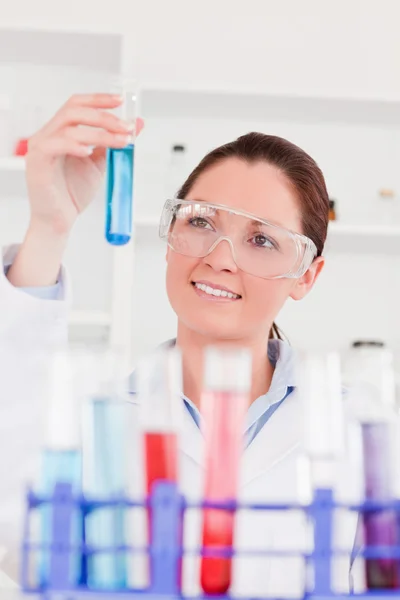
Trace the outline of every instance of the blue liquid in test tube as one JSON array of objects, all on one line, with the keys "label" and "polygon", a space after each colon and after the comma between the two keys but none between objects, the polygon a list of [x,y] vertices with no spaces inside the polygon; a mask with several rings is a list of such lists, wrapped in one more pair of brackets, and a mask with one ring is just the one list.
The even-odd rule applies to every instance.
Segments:
[{"label": "blue liquid in test tube", "polygon": [[[79,418],[79,404],[77,400],[76,359],[68,353],[57,353],[51,358],[49,371],[48,390],[47,428],[46,442],[42,452],[41,473],[37,488],[40,494],[48,497],[53,495],[55,487],[59,482],[71,485],[73,494],[77,495],[81,493],[82,477],[82,461]],[[38,554],[38,584],[47,587],[50,581],[51,553],[50,546],[53,542],[53,522],[54,508],[51,504],[45,503],[39,507],[40,536],[39,540],[42,546]],[[70,552],[69,582],[72,588],[81,582],[82,568],[80,549],[82,542],[83,522],[80,510],[77,506],[73,512],[70,535],[70,544],[76,548]]]},{"label": "blue liquid in test tube", "polygon": [[107,241],[113,245],[123,245],[129,242],[132,232],[133,179],[134,175],[134,144],[130,144],[122,149],[107,149],[107,171],[106,194],[106,229],[105,233]]},{"label": "blue liquid in test tube", "polygon": [[[105,237],[110,244],[118,246],[127,244],[130,240],[132,235],[132,218],[135,146],[135,129],[129,142],[124,148],[108,148],[107,152],[106,173],[106,204]],[[118,92],[121,96],[123,101],[117,112],[118,116],[135,127],[136,123],[137,95],[135,82],[130,80],[122,79],[116,85]]]},{"label": "blue liquid in test tube", "polygon": [[[42,463],[42,476],[40,484],[40,493],[48,497],[53,496],[56,483],[67,483],[71,485],[73,493],[77,495],[81,492],[81,453],[77,450],[62,450],[46,449],[43,454]],[[41,524],[41,544],[47,546],[52,543],[53,509],[51,505],[45,504],[39,508]],[[48,548],[39,552],[39,583],[44,586],[48,585],[50,572],[51,552]],[[74,511],[71,526],[71,536],[70,541],[71,545],[79,546],[82,542],[82,517],[78,508]],[[78,550],[71,553],[70,566],[70,582],[73,587],[79,584],[81,577],[81,557]]]},{"label": "blue liquid in test tube", "polygon": [[[84,441],[83,454],[85,491],[89,496],[106,499],[124,496],[126,481],[125,459],[126,455],[126,404],[111,397],[102,396],[91,399],[85,406],[86,416],[83,437]],[[127,511],[124,506],[111,506],[94,509],[87,515],[85,525],[86,543],[102,551],[88,556],[87,565],[87,584],[90,589],[103,589],[107,590],[124,589],[127,584],[127,553],[115,550],[126,543]],[[104,548],[114,548],[106,552]]]}]

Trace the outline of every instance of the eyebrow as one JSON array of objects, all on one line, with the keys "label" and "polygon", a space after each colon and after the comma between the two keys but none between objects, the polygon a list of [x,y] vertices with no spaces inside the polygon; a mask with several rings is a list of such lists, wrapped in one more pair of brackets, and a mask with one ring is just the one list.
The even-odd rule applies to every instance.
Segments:
[{"label": "eyebrow", "polygon": [[[203,203],[213,205],[217,205],[215,209],[217,213],[222,210],[241,211],[241,209],[237,209],[233,207],[228,206],[224,207],[223,206],[213,202],[199,198],[195,198],[191,199],[187,198],[187,200],[194,202]],[[259,221],[266,221],[273,226],[283,229],[292,231],[288,227],[282,224],[272,220],[260,217],[259,219],[255,218],[251,219],[250,223],[254,226],[259,225]],[[251,217],[246,217],[249,218]]]}]

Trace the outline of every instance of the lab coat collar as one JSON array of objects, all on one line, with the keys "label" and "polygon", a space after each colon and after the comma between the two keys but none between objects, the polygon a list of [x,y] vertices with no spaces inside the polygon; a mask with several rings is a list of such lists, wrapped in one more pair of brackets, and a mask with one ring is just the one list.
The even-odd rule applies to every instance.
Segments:
[{"label": "lab coat collar", "polygon": [[[301,414],[297,394],[291,393],[272,416],[245,451],[243,457],[243,485],[247,484],[260,475],[268,471],[298,445],[301,439]],[[268,355],[275,368],[270,390],[266,396],[270,398],[269,403],[272,404],[281,400],[286,396],[288,387],[295,387],[295,357],[292,348],[286,343],[279,340],[270,340],[268,347]],[[182,434],[180,438],[180,447],[182,452],[196,463],[203,466],[203,437],[200,430],[188,410],[184,410]],[[136,394],[134,372],[129,379],[129,393]],[[176,341],[172,339],[162,344],[161,347],[169,347],[174,345]],[[132,402],[139,403],[136,395]]]},{"label": "lab coat collar", "polygon": [[301,445],[303,428],[301,404],[301,399],[295,391],[289,394],[244,452],[243,456],[242,481],[243,487],[272,469],[292,452]]}]

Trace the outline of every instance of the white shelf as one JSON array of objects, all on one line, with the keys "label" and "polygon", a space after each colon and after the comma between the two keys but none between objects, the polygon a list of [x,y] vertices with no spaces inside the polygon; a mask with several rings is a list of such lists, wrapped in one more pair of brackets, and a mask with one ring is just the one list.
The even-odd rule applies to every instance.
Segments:
[{"label": "white shelf", "polygon": [[400,254],[400,226],[380,225],[356,225],[334,222],[330,222],[328,230],[328,236],[326,246],[327,252],[338,253],[373,254],[384,254],[391,255]]},{"label": "white shelf", "polygon": [[344,98],[336,97],[283,95],[271,94],[267,91],[247,89],[185,88],[160,86],[149,83],[141,89],[141,104],[143,117],[182,118],[225,118],[262,119],[266,121],[311,122],[339,122],[351,124],[361,123],[369,125],[400,125],[400,97],[389,100],[369,98]]},{"label": "white shelf", "polygon": [[9,172],[21,171],[21,172],[25,171],[25,159],[22,157],[16,157],[10,156],[12,157],[0,157],[0,171],[11,171]]},{"label": "white shelf", "polygon": [[90,326],[107,327],[111,325],[111,315],[107,312],[103,311],[89,310],[74,310],[70,313],[69,320],[69,324],[75,326]]}]

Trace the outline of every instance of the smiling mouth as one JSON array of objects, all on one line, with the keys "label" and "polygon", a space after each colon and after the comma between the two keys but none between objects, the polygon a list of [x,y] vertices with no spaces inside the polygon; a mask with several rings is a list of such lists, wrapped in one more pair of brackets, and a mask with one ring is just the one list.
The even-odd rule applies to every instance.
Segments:
[{"label": "smiling mouth", "polygon": [[211,296],[225,298],[235,300],[241,299],[241,295],[216,287],[212,287],[203,283],[191,282],[194,287],[200,290],[206,294]]}]

